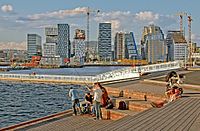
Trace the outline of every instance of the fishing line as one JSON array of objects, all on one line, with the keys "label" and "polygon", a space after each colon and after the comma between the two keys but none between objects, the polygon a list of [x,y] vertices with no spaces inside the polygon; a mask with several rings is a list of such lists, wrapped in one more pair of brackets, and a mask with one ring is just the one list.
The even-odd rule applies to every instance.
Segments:
[{"label": "fishing line", "polygon": [[[83,81],[86,87],[90,92],[91,88],[88,84],[87,84],[85,80]],[[74,69],[75,71],[79,77],[81,76],[76,69],[75,67]]]}]

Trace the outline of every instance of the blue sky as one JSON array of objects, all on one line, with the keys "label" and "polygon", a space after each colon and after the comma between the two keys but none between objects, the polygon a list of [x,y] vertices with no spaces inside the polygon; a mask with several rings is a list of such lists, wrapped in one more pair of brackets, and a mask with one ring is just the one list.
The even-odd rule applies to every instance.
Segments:
[{"label": "blue sky", "polygon": [[[152,0],[56,0],[0,0],[0,4],[1,8],[0,13],[0,48],[25,48],[26,42],[26,33],[35,33],[40,34],[43,38],[44,43],[44,27],[55,25],[59,23],[67,23],[70,25],[71,35],[72,39],[74,34],[74,29],[79,28],[86,29],[86,13],[77,13],[77,11],[84,11],[88,6],[92,11],[100,10],[100,14],[91,13],[90,22],[90,36],[91,40],[97,40],[98,30],[98,22],[112,22],[112,27],[113,37],[114,39],[114,34],[118,31],[127,31],[125,32],[133,31],[135,35],[136,41],[139,42],[141,38],[143,26],[146,26],[150,24],[154,24],[160,26],[166,37],[166,32],[169,30],[179,30],[179,17],[175,15],[178,12],[186,12],[192,15],[193,20],[192,23],[192,40],[195,42],[200,43],[200,23],[199,10],[200,1],[196,0]],[[184,20],[184,24],[187,37],[187,19],[185,16]]]}]

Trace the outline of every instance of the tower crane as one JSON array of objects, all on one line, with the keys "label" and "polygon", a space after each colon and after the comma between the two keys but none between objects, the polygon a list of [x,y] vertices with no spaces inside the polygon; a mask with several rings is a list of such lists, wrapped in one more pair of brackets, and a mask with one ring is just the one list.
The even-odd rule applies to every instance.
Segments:
[{"label": "tower crane", "polygon": [[86,14],[87,16],[87,42],[86,46],[87,44],[86,49],[86,61],[90,60],[88,59],[89,57],[89,32],[90,26],[89,28],[90,22],[90,14],[93,13],[97,13],[97,15],[100,11],[101,10],[96,10],[90,9],[88,6],[86,9],[78,10],[70,10],[66,12],[73,13],[82,14]]},{"label": "tower crane", "polygon": [[191,15],[188,15],[188,42],[189,46],[188,44],[189,48],[189,65],[192,66],[192,52],[193,54],[192,50],[192,46],[191,33],[191,25],[192,19]]},{"label": "tower crane", "polygon": [[183,12],[178,12],[180,13],[175,14],[180,17],[180,32],[183,33],[183,16],[187,16],[187,13]]}]

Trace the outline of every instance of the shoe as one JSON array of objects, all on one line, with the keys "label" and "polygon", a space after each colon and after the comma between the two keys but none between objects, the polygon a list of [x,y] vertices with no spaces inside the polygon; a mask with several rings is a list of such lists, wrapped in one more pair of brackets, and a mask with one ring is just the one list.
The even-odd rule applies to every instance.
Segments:
[{"label": "shoe", "polygon": [[94,120],[100,120],[98,118],[94,118]]}]

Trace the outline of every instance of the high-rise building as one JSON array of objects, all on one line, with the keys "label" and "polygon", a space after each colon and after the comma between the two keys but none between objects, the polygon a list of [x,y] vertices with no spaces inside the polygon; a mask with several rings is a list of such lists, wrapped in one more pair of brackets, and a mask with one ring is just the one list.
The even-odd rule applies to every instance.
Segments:
[{"label": "high-rise building", "polygon": [[124,50],[125,54],[125,58],[128,59],[138,59],[138,51],[134,36],[133,32],[129,32],[131,33],[125,33],[125,52]]},{"label": "high-rise building", "polygon": [[120,60],[123,59],[137,59],[138,55],[138,52],[134,37],[133,32],[127,33],[119,32],[121,33],[116,33],[114,46],[115,56],[114,54],[115,58],[116,59]]},{"label": "high-rise building", "polygon": [[76,29],[75,32],[74,43],[73,41],[74,45],[74,57],[76,58],[74,58],[77,63],[78,64],[83,65],[85,61],[86,46],[85,37],[85,32],[84,30]]},{"label": "high-rise building", "polygon": [[112,59],[111,43],[111,23],[99,23],[99,27],[98,42],[98,53],[100,60],[104,61],[108,61]]},{"label": "high-rise building", "polygon": [[58,34],[57,49],[57,55],[58,55],[63,58],[68,59],[70,58],[70,47],[71,49],[70,40],[70,28],[68,24],[58,24]]},{"label": "high-rise building", "polygon": [[36,34],[27,34],[27,45],[28,57],[30,60],[32,56],[41,56],[42,54],[42,48],[41,44],[42,40],[41,41],[41,36],[40,36]]},{"label": "high-rise building", "polygon": [[114,59],[120,60],[125,58],[125,37],[124,39],[125,35],[123,32],[118,32],[120,33],[117,32],[115,36],[115,41],[114,46],[115,44],[114,48],[115,56],[114,54],[115,58]]},{"label": "high-rise building", "polygon": [[56,49],[57,45],[56,43],[44,43],[43,46],[42,54],[44,54],[41,56],[46,57],[55,57],[56,56],[56,52],[57,48]]},{"label": "high-rise building", "polygon": [[45,29],[46,43],[57,43],[58,39],[58,28],[56,27],[46,27]]},{"label": "high-rise building", "polygon": [[165,43],[164,36],[164,35],[160,27],[153,25],[149,25],[151,26],[145,26],[143,32],[141,43],[142,49],[141,48],[142,58],[148,61],[148,63],[153,63],[162,62],[166,61],[167,55],[167,47]]},{"label": "high-rise building", "polygon": [[168,47],[168,61],[183,60],[187,60],[188,55],[187,42],[183,34],[184,33],[182,33],[179,31],[168,31],[167,38],[166,36],[166,40]]}]

